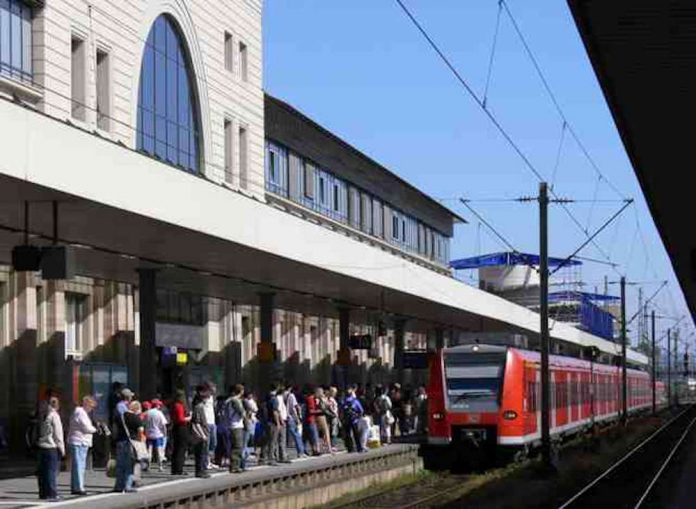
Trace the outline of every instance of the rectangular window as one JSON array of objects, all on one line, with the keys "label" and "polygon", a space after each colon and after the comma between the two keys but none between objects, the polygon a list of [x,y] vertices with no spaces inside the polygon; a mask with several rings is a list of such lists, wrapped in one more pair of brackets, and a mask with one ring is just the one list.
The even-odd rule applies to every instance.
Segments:
[{"label": "rectangular window", "polygon": [[315,196],[314,182],[315,180],[315,170],[313,165],[309,163],[305,162],[304,165],[303,175],[304,177],[304,194],[307,199],[313,200]]},{"label": "rectangular window", "polygon": [[234,60],[233,53],[234,55],[234,50],[233,37],[231,33],[225,31],[224,36],[224,62],[225,70],[229,72],[233,72]]},{"label": "rectangular window", "polygon": [[364,193],[361,193],[361,203],[362,209],[361,226],[363,231],[371,235],[373,231],[372,222],[372,198],[368,195]]},{"label": "rectangular window", "polygon": [[224,171],[225,181],[228,183],[233,183],[233,125],[231,120],[225,118],[224,123]]},{"label": "rectangular window", "polygon": [[269,160],[269,177],[270,181],[276,183],[278,182],[277,173],[277,154],[273,150],[269,150],[268,154]]},{"label": "rectangular window", "polygon": [[23,0],[0,0],[0,75],[14,79],[32,83],[32,10]]},{"label": "rectangular window", "polygon": [[383,237],[383,208],[381,202],[373,198],[373,234],[378,237]]},{"label": "rectangular window", "polygon": [[110,131],[111,109],[111,96],[110,92],[111,86],[110,79],[110,64],[109,53],[101,49],[97,49],[96,56],[96,89],[97,111],[97,127],[104,131]]},{"label": "rectangular window", "polygon": [[248,154],[247,156],[248,148],[248,135],[246,127],[240,126],[238,131],[239,135],[239,166],[240,186],[244,189],[248,189]]},{"label": "rectangular window", "polygon": [[333,209],[336,213],[340,211],[340,197],[339,188],[338,184],[334,184],[333,187]]},{"label": "rectangular window", "polygon": [[76,119],[84,121],[86,117],[85,101],[86,97],[85,91],[86,73],[85,42],[81,39],[73,36],[71,42],[71,83],[72,117]]},{"label": "rectangular window", "polygon": [[323,205],[327,204],[326,203],[326,182],[324,177],[323,176],[319,176],[318,182],[318,186],[319,202]]},{"label": "rectangular window", "polygon": [[399,219],[395,213],[393,213],[392,220],[392,238],[398,240],[399,238]]},{"label": "rectangular window", "polygon": [[248,81],[248,52],[247,45],[241,41],[239,44],[239,57],[240,77],[242,81]]},{"label": "rectangular window", "polygon": [[65,350],[66,354],[70,354],[79,353],[84,345],[83,328],[86,315],[86,296],[81,294],[71,293],[65,292]]}]

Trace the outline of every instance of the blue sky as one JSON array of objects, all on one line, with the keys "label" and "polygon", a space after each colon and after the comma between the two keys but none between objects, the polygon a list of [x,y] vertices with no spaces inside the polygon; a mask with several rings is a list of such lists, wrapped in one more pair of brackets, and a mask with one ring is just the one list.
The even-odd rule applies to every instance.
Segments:
[{"label": "blue sky", "polygon": [[[458,196],[476,199],[514,198],[537,193],[538,181],[425,42],[394,0],[266,0],[264,18],[264,86],[269,93],[285,100],[330,130],[470,220],[470,224],[457,227],[452,249],[454,259],[502,249],[470,213],[455,201]],[[621,218],[598,237],[598,243],[631,281],[671,281],[655,300],[661,313],[673,316],[687,313],[684,300],[565,1],[554,0],[508,0],[508,4],[537,58],[568,119],[606,178],[625,196],[637,199]],[[554,184],[557,195],[589,202],[569,205],[578,220],[592,231],[622,205],[617,201],[589,204],[595,196],[602,201],[620,199],[597,175],[567,131],[561,146],[562,123],[503,10],[486,103],[543,176],[551,181],[560,144],[561,148]],[[498,8],[497,0],[404,0],[408,6],[480,97],[484,92]],[[473,206],[521,251],[538,252],[537,209],[533,204],[472,202]],[[550,243],[552,255],[569,255],[585,238],[558,205],[550,210]],[[617,273],[605,265],[586,263],[581,274],[591,290],[605,278],[618,279]],[[637,287],[629,287],[629,316],[637,310]],[[604,256],[590,246],[582,254],[596,259]],[[646,284],[643,291],[650,296],[659,285]],[[658,330],[668,327],[670,320],[662,320]],[[690,321],[681,334],[691,334]]]}]

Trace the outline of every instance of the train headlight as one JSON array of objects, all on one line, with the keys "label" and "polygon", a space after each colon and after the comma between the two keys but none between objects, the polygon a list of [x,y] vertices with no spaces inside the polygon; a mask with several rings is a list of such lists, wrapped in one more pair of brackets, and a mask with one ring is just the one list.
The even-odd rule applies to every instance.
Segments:
[{"label": "train headlight", "polygon": [[512,420],[516,419],[518,415],[517,412],[516,412],[512,410],[508,410],[503,412],[503,418],[507,420]]},{"label": "train headlight", "polygon": [[444,420],[445,416],[443,413],[437,412],[435,413],[433,413],[432,416],[435,421],[440,421]]}]

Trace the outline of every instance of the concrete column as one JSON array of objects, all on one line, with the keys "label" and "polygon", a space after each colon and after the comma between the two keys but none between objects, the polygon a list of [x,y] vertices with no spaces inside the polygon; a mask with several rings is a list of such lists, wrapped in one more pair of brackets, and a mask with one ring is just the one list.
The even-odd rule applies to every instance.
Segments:
[{"label": "concrete column", "polygon": [[441,349],[447,347],[446,343],[444,329],[443,329],[439,327],[435,329],[435,337],[436,349]]},{"label": "concrete column", "polygon": [[9,294],[13,296],[10,317],[11,322],[10,333],[11,364],[14,375],[12,382],[12,389],[9,394],[10,420],[10,445],[18,450],[23,450],[23,434],[28,424],[27,418],[31,412],[35,410],[39,392],[39,380],[36,292],[33,272],[18,272],[11,275],[12,290]]},{"label": "concrete column", "polygon": [[405,320],[400,319],[395,321],[394,326],[394,365],[396,369],[398,382],[403,385],[404,379],[403,355],[405,347]]},{"label": "concrete column", "polygon": [[259,294],[260,304],[259,314],[260,324],[260,341],[258,353],[259,366],[257,386],[259,390],[265,391],[273,380],[273,369],[275,358],[274,326],[273,320],[274,314],[274,293],[266,292]]},{"label": "concrete column", "polygon": [[148,399],[155,397],[157,386],[157,375],[158,367],[156,345],[156,317],[157,307],[156,284],[156,269],[138,269],[139,281],[139,330],[140,334],[139,355],[139,363],[140,367],[138,392],[139,398]]}]

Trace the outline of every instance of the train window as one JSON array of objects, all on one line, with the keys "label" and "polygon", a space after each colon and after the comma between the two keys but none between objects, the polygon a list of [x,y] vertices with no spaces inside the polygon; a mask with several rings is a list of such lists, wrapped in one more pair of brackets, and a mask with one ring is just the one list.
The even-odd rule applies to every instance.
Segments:
[{"label": "train window", "polygon": [[466,406],[473,411],[494,410],[498,405],[506,354],[502,352],[489,353],[484,352],[480,353],[454,353],[446,354],[444,359],[447,390],[447,394],[450,406]]}]

